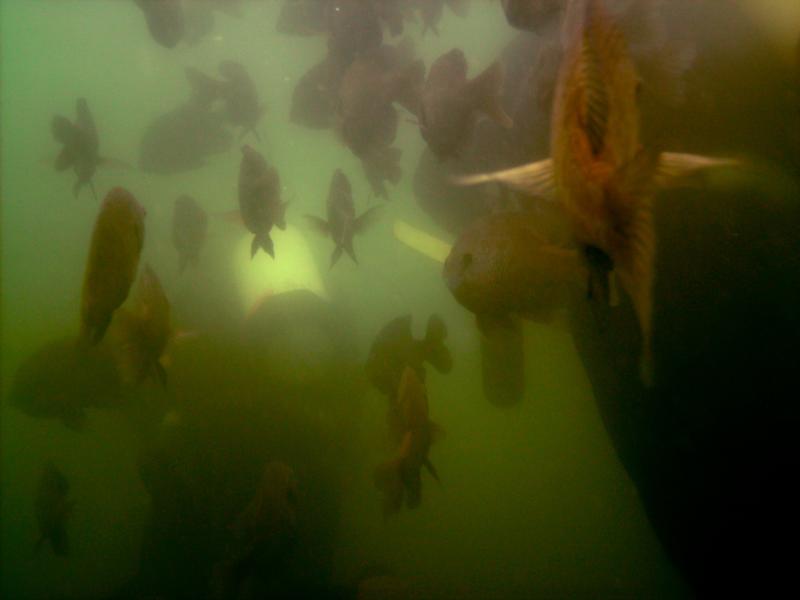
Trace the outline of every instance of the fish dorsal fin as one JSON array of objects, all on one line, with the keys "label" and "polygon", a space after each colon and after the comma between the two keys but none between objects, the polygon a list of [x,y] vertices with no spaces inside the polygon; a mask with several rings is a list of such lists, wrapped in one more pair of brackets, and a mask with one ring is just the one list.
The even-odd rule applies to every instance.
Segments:
[{"label": "fish dorsal fin", "polygon": [[489,173],[452,177],[451,181],[455,184],[468,186],[491,182],[498,182],[529,195],[540,197],[546,200],[556,200],[556,191],[553,162],[551,158],[513,168]]}]

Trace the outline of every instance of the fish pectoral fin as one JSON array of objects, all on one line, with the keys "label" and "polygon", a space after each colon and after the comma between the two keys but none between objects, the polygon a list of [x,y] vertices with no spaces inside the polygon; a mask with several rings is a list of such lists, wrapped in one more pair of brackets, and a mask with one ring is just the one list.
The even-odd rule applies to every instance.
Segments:
[{"label": "fish pectoral fin", "polygon": [[679,185],[682,179],[696,173],[715,168],[736,167],[741,165],[739,160],[727,158],[718,158],[682,153],[664,152],[660,154],[655,173],[655,182],[660,187],[669,187]]},{"label": "fish pectoral fin", "polygon": [[441,483],[437,470],[431,462],[429,458],[426,457],[423,464],[431,475],[437,482]]},{"label": "fish pectoral fin", "polygon": [[468,186],[492,182],[498,182],[528,195],[536,196],[551,201],[555,200],[556,194],[554,171],[554,166],[551,158],[504,170],[488,173],[450,177],[453,184]]},{"label": "fish pectoral fin", "polygon": [[484,113],[501,126],[507,129],[513,127],[513,120],[503,109],[500,102],[500,95],[504,77],[504,71],[501,62],[495,62],[467,84],[467,93],[474,98],[476,108]]},{"label": "fish pectoral fin", "polygon": [[309,225],[318,233],[324,236],[329,236],[331,232],[329,224],[326,220],[316,216],[306,214],[304,216]]}]

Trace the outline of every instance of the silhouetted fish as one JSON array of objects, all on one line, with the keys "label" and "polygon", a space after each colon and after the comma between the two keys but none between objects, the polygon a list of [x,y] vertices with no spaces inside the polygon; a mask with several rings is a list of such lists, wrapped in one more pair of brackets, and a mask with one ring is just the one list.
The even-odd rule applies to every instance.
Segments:
[{"label": "silhouetted fish", "polygon": [[281,191],[279,175],[274,167],[269,166],[262,155],[246,144],[243,148],[239,174],[239,204],[241,217],[247,229],[254,234],[251,250],[251,258],[261,248],[268,254],[275,258],[273,242],[269,234],[273,226],[285,229],[285,214],[287,203],[281,202]]}]

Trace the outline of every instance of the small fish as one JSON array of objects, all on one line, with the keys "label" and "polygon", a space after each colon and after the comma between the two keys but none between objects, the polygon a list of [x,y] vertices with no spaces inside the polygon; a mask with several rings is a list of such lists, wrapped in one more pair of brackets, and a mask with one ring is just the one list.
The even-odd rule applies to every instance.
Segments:
[{"label": "small fish", "polygon": [[136,5],[143,11],[150,34],[155,41],[166,48],[173,48],[183,39],[185,30],[185,19],[181,0],[135,0]]},{"label": "small fish", "polygon": [[187,195],[182,195],[175,200],[172,223],[172,240],[179,256],[179,272],[183,272],[187,265],[196,265],[199,259],[199,255],[206,238],[208,227],[208,218],[204,209],[199,205],[195,199]]},{"label": "small fish", "polygon": [[135,304],[131,309],[120,308],[111,326],[112,334],[116,341],[119,370],[124,382],[131,385],[138,385],[147,377],[152,375],[166,387],[167,375],[161,359],[168,342],[173,334],[170,319],[170,304],[157,277],[149,265],[145,265],[140,275]]},{"label": "small fish", "polygon": [[471,81],[467,79],[467,61],[461,49],[453,49],[438,58],[431,67],[422,90],[419,120],[421,133],[431,150],[441,158],[447,158],[459,155],[471,141],[479,113],[484,113],[505,128],[511,127],[512,121],[500,105],[499,96],[503,81],[503,69],[499,62],[494,63]]},{"label": "small fish", "polygon": [[327,220],[311,215],[306,215],[307,221],[320,233],[332,239],[335,245],[331,258],[331,269],[336,263],[344,250],[354,262],[358,263],[353,246],[353,239],[355,235],[362,232],[374,222],[378,214],[379,207],[372,207],[356,218],[350,182],[342,171],[337,169],[332,177],[327,200]]},{"label": "small fish", "polygon": [[239,208],[243,223],[254,236],[251,248],[251,258],[261,248],[274,259],[274,246],[269,231],[275,226],[282,230],[286,228],[285,213],[288,203],[281,202],[281,191],[279,175],[276,169],[268,165],[264,157],[250,146],[246,145],[242,147],[242,157],[239,174]]},{"label": "small fish", "polygon": [[423,465],[435,479],[439,480],[438,473],[429,458],[430,447],[441,434],[441,428],[430,420],[426,387],[414,369],[408,366],[404,368],[398,389],[397,396],[402,432],[400,444],[394,456],[375,470],[374,479],[376,487],[384,493],[384,516],[400,511],[405,497],[408,508],[417,508],[421,502],[421,472]]},{"label": "small fish", "polygon": [[240,596],[240,587],[244,585],[245,580],[256,572],[261,574],[273,572],[282,557],[292,545],[297,535],[297,516],[299,499],[298,484],[293,469],[283,462],[273,461],[266,464],[253,498],[231,525],[232,538],[223,560],[214,566],[212,598],[234,598]]},{"label": "small fish", "polygon": [[51,130],[54,138],[63,145],[62,149],[56,160],[55,166],[57,170],[61,171],[72,168],[78,178],[73,188],[73,194],[76,198],[80,190],[85,185],[89,185],[95,198],[97,197],[93,182],[93,178],[97,168],[102,161],[99,154],[99,140],[94,120],[85,98],[79,98],[76,103],[76,119],[74,123],[65,117],[59,115],[54,117],[51,124]]},{"label": "small fish", "polygon": [[125,301],[136,275],[145,233],[144,220],[146,212],[128,190],[118,187],[111,190],[104,200],[94,225],[86,266],[81,301],[81,339],[88,345],[94,345],[102,339],[116,309]]},{"label": "small fish", "polygon": [[652,327],[655,244],[652,199],[656,189],[698,170],[737,164],[730,160],[708,158],[685,154],[659,153],[643,148],[640,142],[639,105],[640,80],[621,29],[606,11],[601,0],[582,0],[568,4],[564,29],[565,48],[558,79],[551,125],[551,159],[489,174],[459,178],[464,185],[498,180],[531,195],[557,199],[564,211],[588,268],[588,296],[607,302],[612,270],[631,300],[637,317],[642,338],[641,377],[645,386],[653,385]]},{"label": "small fish", "polygon": [[54,553],[60,556],[67,556],[69,552],[69,541],[66,530],[66,524],[73,508],[73,503],[68,499],[70,488],[68,480],[52,461],[48,461],[45,465],[39,480],[34,505],[36,517],[39,529],[39,536],[35,548],[37,554],[45,542],[49,541]]},{"label": "small fish", "polygon": [[546,30],[558,22],[558,18],[565,4],[565,0],[502,0],[502,6],[507,20],[510,25],[518,29],[540,33]]},{"label": "small fish", "polygon": [[155,118],[146,129],[141,140],[139,150],[139,168],[149,173],[166,174],[174,174],[196,169],[205,166],[210,156],[227,151],[233,145],[233,137],[226,128],[223,117],[196,100],[191,100]]},{"label": "small fish", "polygon": [[445,323],[439,316],[434,314],[429,318],[424,339],[420,340],[414,339],[411,327],[412,319],[409,314],[392,320],[383,327],[372,343],[366,365],[367,376],[372,385],[391,400],[395,398],[403,371],[409,365],[424,382],[425,378],[424,362],[430,363],[439,373],[448,373],[452,368],[452,357],[444,342],[447,336],[447,329]]}]

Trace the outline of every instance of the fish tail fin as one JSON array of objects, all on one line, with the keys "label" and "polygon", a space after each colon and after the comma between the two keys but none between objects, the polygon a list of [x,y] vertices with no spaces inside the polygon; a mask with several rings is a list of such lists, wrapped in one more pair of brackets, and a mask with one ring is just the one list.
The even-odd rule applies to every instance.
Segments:
[{"label": "fish tail fin", "polygon": [[444,342],[447,336],[447,330],[446,325],[441,317],[436,314],[432,314],[428,321],[424,342],[426,349],[426,360],[431,364],[441,373],[448,373],[452,368],[452,357],[449,350]]},{"label": "fish tail fin", "polygon": [[332,269],[338,261],[341,256],[343,252],[342,246],[337,244],[332,252],[330,262],[330,268]]},{"label": "fish tail fin", "polygon": [[311,227],[313,229],[318,233],[324,236],[330,235],[330,227],[329,223],[325,220],[319,217],[312,215],[305,214],[305,218]]},{"label": "fish tail fin", "polygon": [[505,112],[500,103],[500,97],[504,76],[504,70],[500,62],[495,62],[468,83],[470,93],[475,100],[477,108],[483,112],[501,126],[509,129],[513,124],[511,117]]},{"label": "fish tail fin", "polygon": [[383,463],[376,468],[373,475],[374,486],[383,493],[384,497],[383,507],[384,517],[388,517],[391,514],[399,511],[403,502],[404,488],[400,470],[400,460],[395,457]]},{"label": "fish tail fin", "polygon": [[343,242],[341,246],[355,264],[359,264],[354,250],[353,243],[353,236],[351,235]]},{"label": "fish tail fin", "polygon": [[84,184],[85,183],[79,180],[74,184],[73,189],[73,197],[76,198],[78,197],[80,191]]},{"label": "fish tail fin", "polygon": [[382,211],[380,206],[373,206],[360,215],[355,221],[354,226],[354,233],[360,234],[376,223],[379,218]]},{"label": "fish tail fin", "polygon": [[268,233],[255,235],[251,244],[251,259],[255,256],[259,248],[263,249],[267,254],[273,258],[275,257],[273,241]]}]

